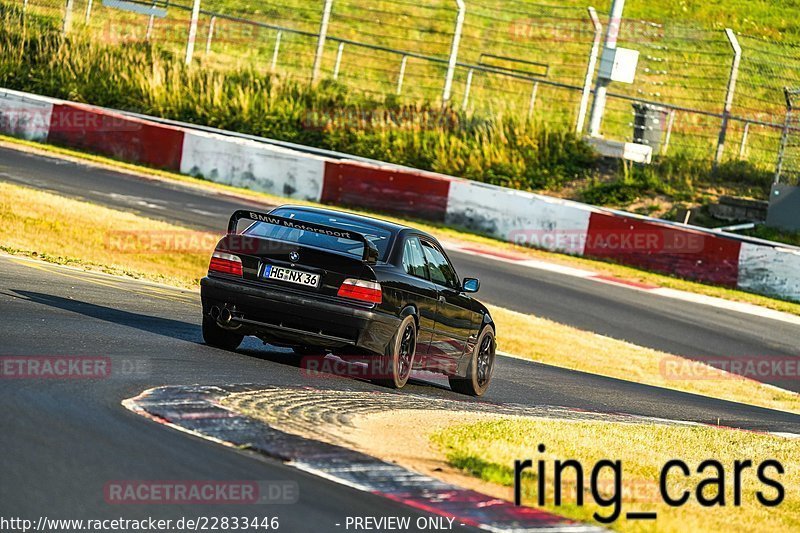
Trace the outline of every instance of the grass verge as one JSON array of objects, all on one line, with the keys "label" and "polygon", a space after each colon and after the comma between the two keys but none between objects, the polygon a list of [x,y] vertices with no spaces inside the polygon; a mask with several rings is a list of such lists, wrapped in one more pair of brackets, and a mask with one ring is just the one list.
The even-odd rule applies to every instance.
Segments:
[{"label": "grass verge", "polygon": [[[0,248],[8,252],[36,257],[52,262],[72,265],[187,287],[197,287],[199,278],[205,275],[208,259],[217,236],[72,199],[16,185],[0,183]],[[659,371],[659,363],[669,355],[534,317],[495,307],[492,311],[501,333],[500,349],[545,363],[663,387],[792,412],[800,412],[800,395],[770,387],[750,380],[734,379],[724,374],[712,381],[694,380],[679,381],[666,379]]]},{"label": "grass verge", "polygon": [[[390,220],[415,227],[430,233],[441,239],[459,241],[516,253],[532,258],[569,266],[583,268],[626,280],[647,283],[663,287],[734,301],[747,303],[800,316],[800,304],[728,288],[704,284],[603,261],[566,255],[524,247],[427,221],[400,218],[358,209],[350,209],[351,211]],[[22,150],[47,156],[54,156],[81,163],[89,163],[113,170],[126,172],[145,177],[176,181],[188,186],[278,205],[288,203],[307,205],[321,205],[310,202],[304,202],[216,183],[185,175],[122,162],[109,158],[65,148],[23,140],[0,134],[0,146]]]},{"label": "grass verge", "polygon": [[[794,489],[800,485],[800,466],[797,440],[762,434],[704,427],[514,419],[504,419],[451,427],[433,434],[430,439],[442,450],[450,464],[483,480],[503,486],[514,486],[514,460],[544,460],[546,465],[545,478],[546,509],[577,520],[593,522],[593,513],[608,517],[614,509],[612,505],[600,506],[588,491],[592,466],[605,459],[622,461],[621,491],[615,491],[610,469],[606,468],[598,484],[603,498],[613,499],[615,493],[622,497],[622,517],[609,527],[619,531],[791,531],[800,529],[800,494]],[[701,480],[716,477],[716,468],[709,468],[701,475],[696,474],[699,463],[709,459],[719,460],[725,471],[724,488],[725,506],[703,507],[696,500],[695,490]],[[786,492],[785,499],[778,508],[759,505],[756,494],[760,491],[770,500],[776,497],[775,490],[759,482],[755,470],[764,460],[778,460],[783,466],[786,474],[780,475],[773,469],[766,469],[767,476],[780,481]],[[669,493],[675,498],[685,490],[691,493],[689,501],[681,507],[670,507],[661,500],[658,486],[661,469],[666,462],[678,458],[685,462],[692,473],[684,478],[675,468],[667,478]],[[553,504],[555,459],[575,459],[584,467],[584,507],[575,504],[580,485],[576,480],[574,468],[567,468],[561,484],[563,498],[561,507]],[[754,467],[742,473],[741,506],[733,505],[733,465],[735,460],[751,460]],[[538,498],[535,466],[523,474],[523,504],[533,506]],[[623,514],[630,511],[657,512],[657,522],[626,520]],[[711,498],[719,492],[715,484],[704,489],[704,496]],[[546,445],[544,454],[537,451],[538,444]]]},{"label": "grass verge", "polygon": [[[800,395],[734,375],[684,358],[582,330],[545,319],[493,306],[488,306],[498,326],[498,349],[528,359],[543,363],[644,384],[785,411],[800,413]],[[706,379],[696,379],[700,374]],[[690,368],[698,372],[689,373]]]},{"label": "grass verge", "polygon": [[[170,224],[28,188],[0,182],[0,249],[10,253],[35,257],[54,263],[70,265],[185,287],[197,287],[208,265],[208,259],[216,241],[215,237]],[[189,253],[149,253],[141,248],[142,236],[151,242],[157,241],[167,245],[169,239],[182,238],[209,241],[208,251]]]}]

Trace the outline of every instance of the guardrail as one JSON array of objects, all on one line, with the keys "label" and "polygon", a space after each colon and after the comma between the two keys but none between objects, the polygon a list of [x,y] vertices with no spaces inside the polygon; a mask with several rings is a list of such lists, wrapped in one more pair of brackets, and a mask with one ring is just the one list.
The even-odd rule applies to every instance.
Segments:
[{"label": "guardrail", "polygon": [[179,126],[91,106],[0,89],[0,131],[41,142],[50,142],[82,149],[127,161],[175,171],[230,185],[291,198],[363,208],[446,223],[517,244],[537,247],[568,254],[594,257],[705,282],[800,301],[800,248],[657,219],[423,171],[348,159],[342,154],[332,157],[290,149],[263,139],[244,138],[232,132],[209,131],[190,125]]}]

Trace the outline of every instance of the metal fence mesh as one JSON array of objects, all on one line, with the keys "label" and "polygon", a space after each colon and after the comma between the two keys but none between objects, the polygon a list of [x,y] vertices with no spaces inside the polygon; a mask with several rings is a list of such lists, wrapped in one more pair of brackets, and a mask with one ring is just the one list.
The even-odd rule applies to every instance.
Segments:
[{"label": "metal fence mesh", "polygon": [[[679,153],[705,160],[714,159],[723,125],[727,128],[721,160],[743,159],[763,167],[775,164],[784,128],[783,86],[800,86],[800,45],[738,33],[738,40],[743,50],[731,107],[725,110],[734,54],[724,30],[693,25],[626,19],[620,21],[619,45],[641,52],[634,84],[612,83],[601,133],[609,139],[634,140],[634,104],[646,102],[663,107],[661,154]],[[599,37],[586,5],[571,1],[551,5],[528,0],[507,1],[467,0],[450,99],[451,105],[471,113],[492,113],[526,118],[563,128],[575,128],[594,39]],[[411,0],[333,0],[327,36],[319,64],[320,78],[335,78],[339,83],[382,99],[390,95],[406,103],[442,100],[458,18],[454,0],[419,2]],[[325,0],[267,0],[251,3],[228,0],[202,0],[194,58],[209,67],[230,68],[247,65],[264,72],[272,71],[303,80],[312,80]],[[24,4],[29,11],[68,21],[69,31],[85,31],[105,43],[149,40],[182,55],[187,45],[192,7],[190,0],[132,0],[141,7],[155,5],[166,10],[166,17],[154,17],[108,7],[109,0],[4,0]],[[598,13],[604,31],[608,14]]]},{"label": "metal fence mesh", "polygon": [[784,88],[786,106],[784,126],[781,137],[775,181],[777,183],[781,182],[793,185],[800,185],[800,88]]}]

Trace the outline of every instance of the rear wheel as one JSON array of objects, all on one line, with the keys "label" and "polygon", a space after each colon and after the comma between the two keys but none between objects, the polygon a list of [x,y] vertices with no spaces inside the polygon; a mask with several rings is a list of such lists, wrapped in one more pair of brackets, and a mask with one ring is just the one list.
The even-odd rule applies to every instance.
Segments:
[{"label": "rear wheel", "polygon": [[374,357],[370,363],[370,375],[380,377],[371,379],[374,383],[391,388],[399,389],[406,385],[412,370],[415,353],[417,337],[416,323],[413,316],[409,315],[404,318],[387,349],[387,353],[383,356]]},{"label": "rear wheel", "polygon": [[211,316],[203,316],[202,329],[203,338],[206,344],[219,348],[232,351],[236,349],[241,343],[244,336],[228,330],[221,328]]},{"label": "rear wheel", "polygon": [[466,377],[449,377],[448,379],[452,390],[458,393],[473,396],[482,396],[488,389],[491,379],[494,364],[496,347],[494,329],[490,326],[486,326],[481,332],[476,343],[470,362]]}]

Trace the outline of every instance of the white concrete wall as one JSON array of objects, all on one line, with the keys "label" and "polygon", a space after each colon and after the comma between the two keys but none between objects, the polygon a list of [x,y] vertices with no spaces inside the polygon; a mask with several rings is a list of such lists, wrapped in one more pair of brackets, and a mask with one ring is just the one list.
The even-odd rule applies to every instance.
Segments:
[{"label": "white concrete wall", "polygon": [[747,243],[742,243],[740,252],[738,286],[739,288],[762,294],[775,295],[795,301],[800,301],[800,252],[788,249]]},{"label": "white concrete wall", "polygon": [[5,134],[24,139],[40,142],[46,142],[48,135],[51,121],[53,104],[55,100],[48,98],[0,88],[0,131]]},{"label": "white concrete wall", "polygon": [[185,131],[180,172],[203,177],[211,181],[292,198],[318,202],[321,196],[326,161],[322,158],[252,141],[201,132]]},{"label": "white concrete wall", "polygon": [[588,205],[466,180],[456,180],[451,183],[446,218],[448,224],[464,227],[507,241],[536,246],[550,250],[579,255],[583,254],[590,216],[592,211]]}]

